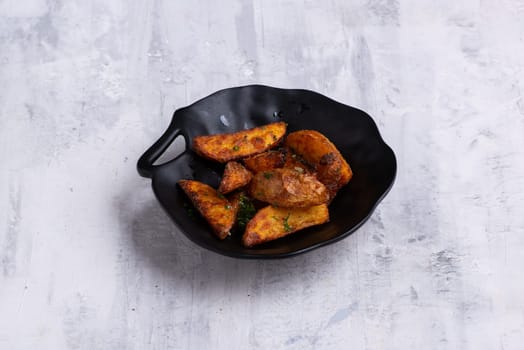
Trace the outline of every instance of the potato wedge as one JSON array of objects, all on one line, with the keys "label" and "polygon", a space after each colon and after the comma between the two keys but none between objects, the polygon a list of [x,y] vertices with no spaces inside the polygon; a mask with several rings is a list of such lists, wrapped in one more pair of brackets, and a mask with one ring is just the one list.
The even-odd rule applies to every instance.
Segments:
[{"label": "potato wedge", "polygon": [[224,171],[218,190],[221,194],[226,194],[246,185],[250,182],[253,177],[252,173],[239,163],[234,161],[231,161],[226,164]]},{"label": "potato wedge", "polygon": [[251,247],[255,245],[263,243],[283,237],[304,228],[324,223],[329,221],[329,214],[327,204],[320,205],[306,208],[278,208],[271,206],[266,207],[258,211],[256,215],[249,221],[242,239],[244,246]]},{"label": "potato wedge", "polygon": [[281,149],[279,150],[272,150],[249,157],[243,159],[244,165],[254,173],[265,171],[269,171],[278,168],[285,168],[294,169],[302,172],[313,173],[313,171],[310,166],[301,161],[301,157],[295,154],[290,149]]},{"label": "potato wedge", "polygon": [[311,130],[301,130],[289,134],[286,139],[285,145],[290,148],[306,161],[314,166],[318,180],[322,182],[327,188],[330,194],[331,199],[334,197],[339,189],[348,183],[352,176],[352,172],[351,168],[332,142],[326,137],[317,131]]},{"label": "potato wedge", "polygon": [[210,186],[201,182],[192,180],[179,180],[178,184],[185,192],[196,208],[209,224],[218,238],[223,239],[228,236],[235,221],[238,210],[238,201],[234,201],[230,202],[218,192]]},{"label": "potato wedge", "polygon": [[308,164],[298,155],[291,150],[286,148],[284,151],[286,154],[286,159],[283,168],[293,169],[307,174],[314,174],[314,169]]},{"label": "potato wedge", "polygon": [[192,147],[195,152],[203,157],[220,162],[224,163],[228,161],[242,158],[263,152],[278,144],[283,138],[285,134],[287,125],[283,122],[279,122],[233,133],[202,136],[198,136],[194,138]]},{"label": "potato wedge", "polygon": [[272,150],[265,152],[245,158],[243,160],[244,165],[250,170],[255,173],[263,171],[268,171],[277,168],[282,168],[286,161],[286,153],[279,151]]},{"label": "potato wedge", "polygon": [[256,199],[280,207],[308,207],[325,203],[330,199],[329,194],[325,186],[313,176],[293,169],[282,168],[258,173],[254,176],[249,187],[249,194]]}]

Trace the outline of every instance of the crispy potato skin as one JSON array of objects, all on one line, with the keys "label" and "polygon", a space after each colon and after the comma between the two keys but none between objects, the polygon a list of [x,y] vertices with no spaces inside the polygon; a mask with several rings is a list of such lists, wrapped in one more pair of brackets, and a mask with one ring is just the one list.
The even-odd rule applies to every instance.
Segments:
[{"label": "crispy potato skin", "polygon": [[335,196],[338,190],[349,182],[352,176],[352,172],[351,168],[332,142],[319,132],[314,130],[301,130],[289,134],[286,139],[285,145],[291,149],[315,167],[316,175],[318,179],[326,186],[330,194],[331,199]]},{"label": "crispy potato skin", "polygon": [[295,154],[289,149],[281,149],[279,150],[272,150],[243,159],[244,165],[254,173],[264,171],[268,171],[279,168],[285,168],[294,169],[301,168],[304,172],[312,174],[313,172],[312,168],[307,164],[301,161],[301,157]]},{"label": "crispy potato skin", "polygon": [[246,185],[250,182],[253,177],[252,173],[239,163],[234,161],[231,161],[226,164],[224,172],[218,190],[221,194],[226,194]]},{"label": "crispy potato skin", "polygon": [[233,133],[212,135],[202,136],[198,136],[193,139],[193,150],[198,154],[203,157],[223,163],[228,161],[242,158],[263,152],[277,145],[283,138],[285,134],[287,125],[283,122],[279,122]]},{"label": "crispy potato skin", "polygon": [[251,219],[247,226],[242,239],[244,246],[249,247],[280,238],[302,229],[312,226],[321,224],[329,221],[329,213],[326,203],[321,205],[305,208],[277,208],[272,206],[268,206],[258,211],[256,215]]},{"label": "crispy potato skin", "polygon": [[259,172],[254,176],[249,188],[249,194],[256,199],[280,207],[308,207],[325,203],[329,200],[329,194],[325,186],[312,175],[306,174],[293,169],[282,168],[264,172]]},{"label": "crispy potato skin", "polygon": [[236,219],[236,214],[238,210],[238,202],[235,209],[235,202],[230,202],[209,185],[193,180],[178,180],[179,185],[187,195],[196,208],[209,224],[218,238],[223,239],[227,237]]}]

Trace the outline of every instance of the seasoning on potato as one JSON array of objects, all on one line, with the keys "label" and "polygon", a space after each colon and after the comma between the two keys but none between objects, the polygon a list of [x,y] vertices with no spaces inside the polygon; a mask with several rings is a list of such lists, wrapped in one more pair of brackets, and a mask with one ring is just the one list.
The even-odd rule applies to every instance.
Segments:
[{"label": "seasoning on potato", "polygon": [[283,149],[283,151],[286,155],[286,160],[283,168],[295,169],[296,170],[303,173],[310,174],[314,175],[314,168],[309,164],[300,156],[288,148]]},{"label": "seasoning on potato", "polygon": [[312,175],[302,173],[294,169],[281,168],[257,173],[251,182],[249,190],[249,194],[256,199],[280,207],[308,207],[325,203],[329,200],[329,194],[325,186]]},{"label": "seasoning on potato", "polygon": [[279,168],[286,168],[298,170],[298,171],[312,174],[314,172],[309,165],[302,161],[301,157],[294,153],[289,149],[280,149],[278,150],[271,150],[249,157],[243,159],[244,165],[254,173],[271,170]]},{"label": "seasoning on potato", "polygon": [[205,158],[223,163],[264,152],[280,143],[286,132],[286,123],[282,122],[278,122],[233,133],[201,136],[194,137],[192,147],[196,153]]},{"label": "seasoning on potato", "polygon": [[225,194],[229,193],[250,183],[251,179],[253,178],[253,174],[240,164],[234,161],[231,161],[226,164],[223,175],[218,190],[220,193]]},{"label": "seasoning on potato", "polygon": [[245,158],[243,160],[244,165],[250,170],[255,173],[263,171],[267,171],[283,167],[286,161],[286,154],[280,151],[271,150],[256,155]]},{"label": "seasoning on potato", "polygon": [[210,186],[201,182],[192,180],[179,180],[177,184],[182,188],[196,208],[209,224],[219,239],[224,239],[229,235],[235,221],[239,206],[239,201],[229,201],[222,195]]},{"label": "seasoning on potato", "polygon": [[[312,130],[302,130],[289,133],[282,147],[276,149],[284,138],[287,126],[283,121],[255,128],[227,134],[200,136],[195,137],[192,146],[196,153],[206,158],[226,164],[218,191],[207,185],[194,180],[180,180],[179,184],[219,238],[223,239],[229,235],[232,229],[243,233],[242,244],[248,248],[283,237],[302,229],[329,221],[328,205],[335,196],[339,189],[348,183],[352,176],[351,168],[332,142],[319,132]],[[223,194],[229,194],[229,199],[224,198]],[[233,160],[242,161],[244,165]]]},{"label": "seasoning on potato", "polygon": [[327,204],[321,204],[321,205],[304,208],[280,208],[269,206],[262,209],[249,221],[242,239],[243,244],[247,247],[250,247],[286,236],[292,233],[308,227],[321,224],[329,221],[329,214]]},{"label": "seasoning on potato", "polygon": [[285,145],[290,148],[309,163],[315,167],[316,175],[317,179],[326,186],[330,194],[331,199],[335,196],[338,190],[349,182],[352,176],[351,169],[346,161],[332,142],[318,131],[310,130],[300,130],[289,134],[285,141]]}]

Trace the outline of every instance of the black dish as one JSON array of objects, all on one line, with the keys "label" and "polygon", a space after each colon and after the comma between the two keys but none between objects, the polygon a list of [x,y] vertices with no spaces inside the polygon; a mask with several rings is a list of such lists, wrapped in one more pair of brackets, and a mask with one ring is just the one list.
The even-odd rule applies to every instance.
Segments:
[{"label": "black dish", "polygon": [[[152,178],[153,190],[159,202],[181,231],[191,240],[202,247],[223,255],[239,258],[252,258],[267,259],[287,257],[308,251],[337,241],[350,235],[370,217],[374,209],[392,186],[396,173],[396,160],[392,149],[382,140],[376,125],[370,116],[361,110],[342,104],[320,94],[306,90],[282,89],[258,85],[252,85],[221,90],[186,107],[176,110],[168,128],[156,143],[142,155],[137,165],[140,176]],[[337,147],[351,166],[354,174],[348,185],[341,189],[329,207],[331,222],[300,231],[287,237],[252,248],[244,248],[238,234],[221,241],[215,237],[203,218],[187,214],[188,201],[183,192],[177,185],[179,179],[196,179],[217,188],[224,165],[208,162],[192,152],[190,148],[193,137],[200,135],[232,132],[282,120],[288,123],[288,132],[304,129],[315,129],[327,136]],[[152,165],[178,135],[185,137],[186,150],[176,158],[162,165]]]}]

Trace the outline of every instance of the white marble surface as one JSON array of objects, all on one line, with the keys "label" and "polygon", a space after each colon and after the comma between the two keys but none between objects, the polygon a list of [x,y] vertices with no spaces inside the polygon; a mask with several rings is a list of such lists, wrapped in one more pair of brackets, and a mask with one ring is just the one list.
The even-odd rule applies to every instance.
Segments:
[{"label": "white marble surface", "polygon": [[[450,0],[264,1],[78,0],[72,1],[2,0],[0,10],[0,349],[524,349],[524,0]],[[370,112],[399,158],[397,183],[370,220],[357,233],[336,244],[284,261],[245,261],[226,258],[198,248],[177,232],[154,200],[149,181],[138,176],[134,167],[138,156],[165,130],[173,110],[221,88],[252,83],[312,89]]]}]

